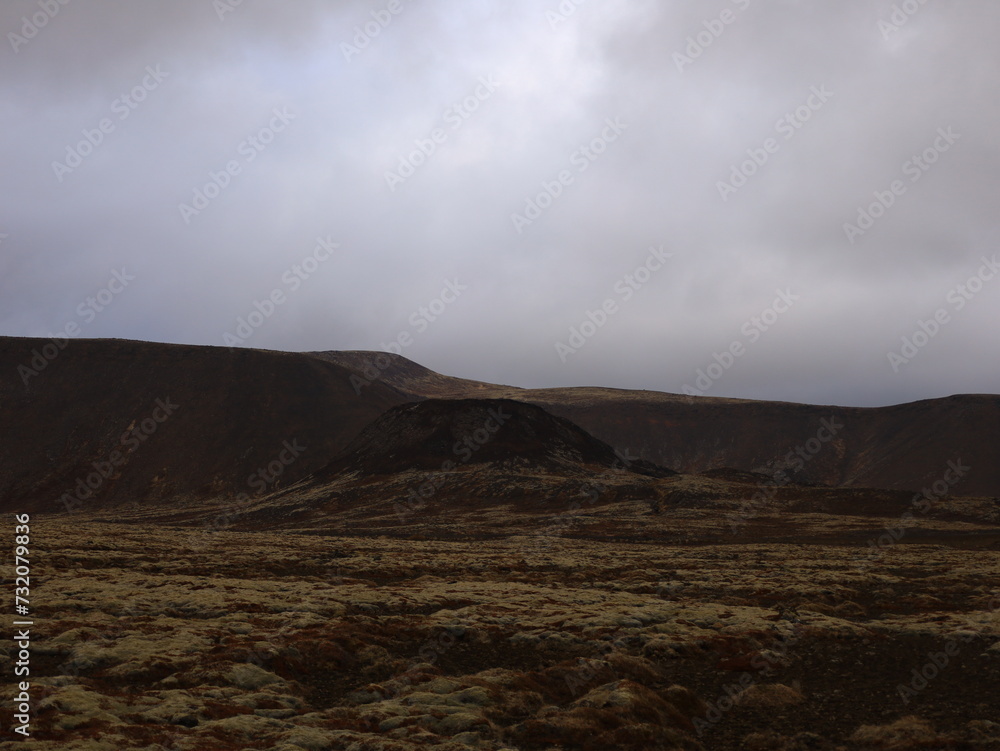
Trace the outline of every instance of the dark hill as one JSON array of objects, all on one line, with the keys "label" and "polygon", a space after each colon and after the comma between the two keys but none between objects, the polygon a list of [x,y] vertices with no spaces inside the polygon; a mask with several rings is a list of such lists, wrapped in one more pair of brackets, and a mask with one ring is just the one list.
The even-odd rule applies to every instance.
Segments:
[{"label": "dark hill", "polygon": [[[621,451],[682,472],[695,473],[724,468],[772,474],[781,469],[796,483],[917,490],[942,482],[952,461],[970,468],[948,491],[955,495],[1000,496],[1000,462],[996,462],[996,448],[1000,443],[1000,395],[960,395],[877,408],[857,408],[705,397],[593,387],[529,389],[495,385],[440,375],[398,355],[372,352],[329,352],[310,354],[372,376],[415,399],[431,397],[509,398],[531,403],[568,420]],[[833,435],[824,425],[835,426]]]},{"label": "dark hill", "polygon": [[[442,376],[400,356],[363,352],[293,353],[110,340],[73,340],[52,359],[38,361],[49,340],[0,337],[0,511],[62,511],[61,498],[88,507],[231,496],[286,487],[326,466],[371,422],[396,405],[429,399],[511,399],[534,406],[624,453],[676,470],[693,473],[729,467],[743,472],[785,470],[790,482],[906,490],[941,485],[952,463],[969,468],[946,490],[957,495],[1000,496],[1000,466],[995,457],[1000,440],[1000,396],[968,395],[869,409],[753,401],[598,388],[522,389]],[[563,456],[527,435],[545,420],[537,415],[517,421],[520,432],[474,452],[480,460],[507,452],[508,462],[539,458],[571,467],[579,454],[587,462],[599,458],[552,422],[538,435],[564,436]],[[405,438],[425,429],[410,425],[401,438],[413,455],[377,458],[377,450],[391,432],[384,425],[368,433],[370,455],[357,457],[374,471],[385,471],[391,461],[444,462],[464,424],[444,421],[425,435],[439,435],[436,450],[421,454],[427,444]],[[830,441],[816,441],[825,420],[840,425]],[[39,373],[22,379],[30,366]],[[290,453],[285,443],[303,448]]]},{"label": "dark hill", "polygon": [[555,474],[577,474],[584,468],[595,471],[618,468],[653,477],[664,477],[677,473],[644,461],[629,462],[618,457],[612,447],[592,436],[568,420],[553,415],[534,405],[507,399],[431,399],[392,407],[362,431],[338,457],[316,474],[316,479],[324,480],[342,472],[356,471],[368,475],[397,473],[413,469],[435,471],[467,465],[489,464],[498,469]]},{"label": "dark hill", "polygon": [[229,496],[279,487],[304,476],[330,461],[370,421],[395,404],[412,400],[383,384],[374,384],[358,395],[350,382],[351,370],[299,354],[235,348],[186,346],[119,340],[73,340],[24,384],[22,374],[48,340],[0,337],[0,511],[63,511],[62,498],[77,508],[181,497]]}]

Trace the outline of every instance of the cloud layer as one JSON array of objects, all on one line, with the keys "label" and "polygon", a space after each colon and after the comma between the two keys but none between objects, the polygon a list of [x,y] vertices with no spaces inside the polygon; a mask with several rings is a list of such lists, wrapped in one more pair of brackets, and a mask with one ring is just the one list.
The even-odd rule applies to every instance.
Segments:
[{"label": "cloud layer", "polygon": [[373,2],[191,0],[151,1],[10,0],[0,8],[0,160],[0,334],[49,337],[76,323],[81,335],[291,350],[384,349],[403,338],[402,354],[443,373],[526,386],[591,385],[867,406],[959,393],[997,392],[1000,228],[995,219],[1000,145],[996,3],[718,0],[707,4],[604,0]]}]

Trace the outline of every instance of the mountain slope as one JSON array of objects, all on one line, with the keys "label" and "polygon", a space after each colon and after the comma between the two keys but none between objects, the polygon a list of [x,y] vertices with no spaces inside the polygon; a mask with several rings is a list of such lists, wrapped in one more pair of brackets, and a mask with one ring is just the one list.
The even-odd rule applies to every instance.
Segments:
[{"label": "mountain slope", "polygon": [[337,365],[297,354],[244,349],[185,346],[117,340],[74,340],[25,384],[18,372],[49,340],[0,338],[0,434],[4,449],[0,454],[0,505],[4,510],[51,511],[172,497],[252,494],[296,480],[323,465],[368,423],[391,406],[410,399],[384,384],[375,384],[358,396],[350,382],[351,372]]},{"label": "mountain slope", "polygon": [[[286,487],[329,464],[368,424],[394,406],[427,399],[514,399],[566,420],[630,458],[637,457],[683,473],[719,469],[783,471],[789,482],[912,490],[924,488],[961,495],[1000,496],[1000,464],[994,458],[1000,439],[1000,397],[988,395],[957,396],[873,409],[816,406],[597,388],[522,389],[443,376],[397,355],[360,352],[292,353],[109,340],[74,340],[47,363],[36,356],[49,340],[0,338],[0,510],[49,511],[172,499],[230,497]],[[520,457],[537,453],[537,447],[518,438],[503,449]],[[22,380],[33,361],[46,366]],[[382,439],[370,440],[373,453]]]},{"label": "mountain slope", "polygon": [[[320,480],[344,472],[385,475],[413,469],[431,471],[471,464],[489,464],[493,468],[561,474],[578,474],[582,466],[598,471],[623,467],[624,463],[609,445],[593,437],[568,420],[550,414],[535,405],[504,399],[429,399],[392,408],[371,423],[328,465],[315,474]],[[651,476],[668,476],[676,473],[640,460],[629,466],[630,471]]]},{"label": "mountain slope", "polygon": [[1000,495],[1000,462],[996,462],[996,448],[1000,443],[1000,395],[962,395],[878,408],[856,408],[704,397],[591,387],[531,389],[486,384],[437,374],[400,356],[373,352],[329,352],[309,354],[368,375],[372,383],[386,383],[414,398],[506,398],[529,402],[567,419],[618,450],[682,472],[698,472],[725,467],[745,470],[784,471],[795,482],[918,490],[955,477],[952,465],[966,468],[947,491],[959,495]]}]

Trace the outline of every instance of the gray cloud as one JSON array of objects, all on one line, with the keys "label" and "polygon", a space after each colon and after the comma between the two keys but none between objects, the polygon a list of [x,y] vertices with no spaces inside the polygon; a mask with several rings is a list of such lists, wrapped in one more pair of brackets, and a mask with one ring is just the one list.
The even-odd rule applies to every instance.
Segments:
[{"label": "gray cloud", "polygon": [[[746,349],[705,391],[709,394],[873,406],[960,392],[997,392],[999,278],[962,305],[946,296],[1000,249],[994,205],[998,167],[997,6],[988,2],[925,2],[896,31],[882,25],[895,3],[716,0],[708,4],[637,2],[398,2],[341,3],[243,1],[220,19],[214,2],[11,2],[0,8],[0,123],[0,235],[0,334],[45,337],[77,322],[83,334],[219,345],[277,289],[285,297],[242,344],[282,350],[382,349],[404,332],[413,338],[402,354],[445,373],[525,386],[602,385],[678,392],[735,342]],[[943,307],[950,318],[910,362],[893,370],[888,357]],[[853,244],[843,229],[898,180],[904,189]],[[562,358],[556,350],[609,299],[618,305],[580,349]],[[122,268],[136,278],[91,320],[79,311]],[[616,285],[661,245],[672,257],[627,296]],[[779,289],[800,298],[763,330],[751,321],[771,306]],[[340,243],[332,258],[304,263],[323,236]],[[59,10],[28,40],[24,21],[47,8]],[[452,303],[433,303],[449,279],[467,287]],[[736,190],[719,190],[735,169],[754,173]],[[79,147],[85,154],[74,169],[53,169]],[[935,163],[916,169],[911,160],[929,148]]]}]

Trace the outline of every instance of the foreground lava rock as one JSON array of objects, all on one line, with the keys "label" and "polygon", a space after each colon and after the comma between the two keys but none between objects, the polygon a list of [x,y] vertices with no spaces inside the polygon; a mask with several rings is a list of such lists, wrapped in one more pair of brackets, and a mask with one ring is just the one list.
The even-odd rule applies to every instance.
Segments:
[{"label": "foreground lava rock", "polygon": [[[994,554],[942,545],[898,544],[862,568],[855,545],[728,540],[698,544],[625,542],[610,523],[586,539],[530,529],[519,512],[507,517],[508,535],[460,541],[297,531],[265,533],[114,523],[85,516],[36,520],[38,603],[32,661],[33,743],[38,749],[177,749],[496,749],[996,749],[1000,743],[1000,710],[993,699],[1000,686],[1000,575]],[[644,517],[666,529],[668,514]]]}]

